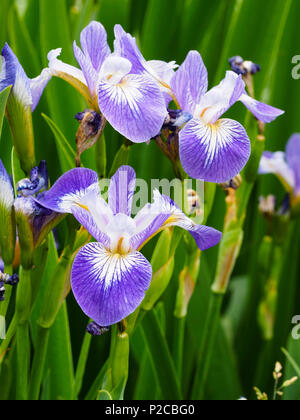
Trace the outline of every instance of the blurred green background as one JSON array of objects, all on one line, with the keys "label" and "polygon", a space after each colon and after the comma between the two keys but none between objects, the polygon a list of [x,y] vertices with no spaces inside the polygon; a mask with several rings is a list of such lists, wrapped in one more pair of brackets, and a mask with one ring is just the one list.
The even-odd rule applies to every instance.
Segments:
[{"label": "blurred green background", "polygon": [[[7,41],[18,57],[28,76],[35,77],[47,63],[47,54],[51,49],[63,47],[62,60],[75,65],[72,49],[73,39],[79,42],[80,32],[92,19],[99,20],[106,28],[111,46],[113,41],[113,26],[118,23],[135,36],[146,59],[176,60],[180,65],[189,50],[195,49],[200,52],[208,69],[210,87],[220,82],[228,68],[228,57],[239,55],[260,65],[262,69],[255,77],[256,97],[286,111],[285,115],[266,127],[267,150],[283,150],[290,135],[300,130],[300,81],[292,79],[292,57],[300,53],[300,33],[299,28],[300,0],[178,0],[0,0],[0,45]],[[207,386],[207,399],[237,399],[242,395],[255,399],[253,385],[270,392],[272,385],[272,370],[277,360],[286,361],[279,348],[288,346],[295,359],[300,363],[300,342],[288,341],[292,316],[300,312],[299,249],[299,222],[296,226],[290,248],[286,251],[286,261],[279,286],[279,298],[274,339],[267,343],[263,338],[257,320],[257,310],[263,288],[257,251],[265,233],[266,225],[257,210],[259,195],[273,193],[281,199],[284,193],[279,183],[272,176],[259,179],[251,197],[246,224],[246,236],[241,254],[232,279]],[[62,131],[74,149],[77,124],[73,116],[86,107],[75,90],[62,81],[52,79],[34,115],[35,136],[37,159],[47,159],[52,184],[63,172],[53,135],[41,114],[49,115]],[[57,320],[57,332],[50,343],[48,366],[52,381],[61,384],[61,396],[68,399],[68,390],[61,377],[61,366],[65,367],[65,376],[72,371],[72,362],[77,360],[87,321],[71,296],[67,299],[70,327]],[[190,306],[184,360],[184,391],[188,395],[203,323],[207,312],[207,294],[216,267],[217,248],[204,253],[198,285]],[[130,375],[126,398],[150,399],[163,397],[155,383],[155,376],[148,361],[144,359],[139,332],[133,337]],[[155,144],[132,146],[130,163],[136,170],[138,176],[149,180],[153,178],[173,178],[172,167],[161,155]],[[178,274],[184,262],[185,252],[181,247],[176,256],[176,272],[159,308],[169,344],[175,332],[173,326],[173,313]],[[91,355],[84,381],[83,394],[88,389],[108,352],[109,337],[93,340]],[[219,190],[208,224],[222,230],[224,215],[224,193]],[[107,127],[105,134],[110,165],[123,140],[120,135]],[[11,139],[8,127],[5,123],[0,146],[0,156],[8,169],[10,165]],[[95,149],[91,149],[83,155],[83,164],[96,170]],[[228,115],[242,122],[246,119],[246,110],[238,103]],[[300,399],[300,386],[294,385],[285,397]],[[72,355],[66,339],[69,333],[72,340]],[[146,247],[146,254],[150,257],[154,244]],[[288,375],[296,375],[291,366],[287,363]]]}]

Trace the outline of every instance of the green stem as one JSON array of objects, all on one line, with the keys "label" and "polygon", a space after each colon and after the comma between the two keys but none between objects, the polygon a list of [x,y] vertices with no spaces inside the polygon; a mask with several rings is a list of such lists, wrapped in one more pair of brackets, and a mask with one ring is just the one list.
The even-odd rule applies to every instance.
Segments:
[{"label": "green stem", "polygon": [[29,364],[30,366],[30,350],[29,327],[29,322],[24,322],[23,324],[19,324],[17,330],[17,371],[16,390],[16,394],[17,400],[27,400],[28,394]]},{"label": "green stem", "polygon": [[173,350],[173,357],[175,366],[179,380],[180,381],[182,376],[183,354],[184,343],[185,331],[186,321],[186,317],[182,317],[182,318],[175,317],[174,320],[174,327]]},{"label": "green stem", "polygon": [[36,344],[30,381],[29,396],[29,400],[38,400],[39,398],[42,379],[46,359],[48,343],[50,330],[42,328],[43,327],[38,327]]},{"label": "green stem", "polygon": [[212,354],[219,325],[220,319],[221,309],[223,301],[224,295],[220,294],[212,293],[210,303],[209,311],[203,335],[202,344],[197,365],[193,389],[191,399],[202,399],[204,395],[205,387],[209,371]]},{"label": "green stem", "polygon": [[83,381],[84,374],[90,348],[92,337],[91,335],[86,333],[82,345],[78,363],[75,378],[73,395],[73,399],[79,398],[78,397],[78,396],[81,390]]}]

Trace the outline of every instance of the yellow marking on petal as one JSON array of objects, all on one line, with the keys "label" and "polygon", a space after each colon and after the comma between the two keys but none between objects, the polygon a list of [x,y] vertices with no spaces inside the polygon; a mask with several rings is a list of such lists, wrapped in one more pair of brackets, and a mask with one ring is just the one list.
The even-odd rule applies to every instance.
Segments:
[{"label": "yellow marking on petal", "polygon": [[200,117],[203,118],[206,112],[210,107],[208,107],[204,109],[201,114]]},{"label": "yellow marking on petal", "polygon": [[76,202],[75,204],[84,209],[88,211],[89,212],[90,212],[88,207],[80,203],[78,203]]}]

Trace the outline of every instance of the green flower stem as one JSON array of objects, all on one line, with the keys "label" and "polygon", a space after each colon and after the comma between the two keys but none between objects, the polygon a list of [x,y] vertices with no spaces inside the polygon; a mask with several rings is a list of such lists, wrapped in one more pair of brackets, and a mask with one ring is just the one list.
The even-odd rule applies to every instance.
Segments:
[{"label": "green flower stem", "polygon": [[220,319],[221,311],[224,295],[222,294],[212,293],[210,298],[210,302],[209,311],[205,324],[204,329],[201,349],[199,355],[198,361],[193,388],[192,392],[191,399],[202,399],[204,395],[206,382],[210,366],[211,359],[215,342]]},{"label": "green flower stem", "polygon": [[185,334],[186,320],[186,316],[179,318],[174,316],[173,327],[174,330],[172,355],[174,360],[174,363],[178,378],[179,378],[180,381],[182,377],[183,357],[184,340]]},{"label": "green flower stem", "polygon": [[37,334],[37,338],[34,358],[31,372],[29,392],[29,400],[34,400],[34,401],[39,399],[40,389],[40,385],[42,381],[42,377],[44,369],[47,352],[48,343],[50,331],[50,329],[46,329],[38,326]]},{"label": "green flower stem", "polygon": [[77,399],[82,387],[83,379],[88,358],[92,337],[90,334],[86,333],[84,337],[83,343],[82,345],[80,354],[76,371],[75,376],[74,388],[73,395],[73,399]]},{"label": "green flower stem", "polygon": [[12,340],[16,333],[17,327],[18,324],[16,315],[15,314],[10,324],[6,335],[6,339],[4,340],[3,341],[0,347],[0,368],[2,364],[6,354],[8,348]]},{"label": "green flower stem", "polygon": [[17,382],[16,386],[17,390],[17,400],[26,400],[28,395],[29,370],[31,349],[29,335],[29,319],[31,311],[31,271],[20,268],[20,281],[17,290],[16,303],[16,307],[15,311],[17,323]]},{"label": "green flower stem", "polygon": [[28,387],[29,375],[30,357],[31,347],[30,349],[29,326],[29,322],[25,321],[24,323],[18,325],[17,330],[17,367],[16,394],[17,400],[28,400]]}]

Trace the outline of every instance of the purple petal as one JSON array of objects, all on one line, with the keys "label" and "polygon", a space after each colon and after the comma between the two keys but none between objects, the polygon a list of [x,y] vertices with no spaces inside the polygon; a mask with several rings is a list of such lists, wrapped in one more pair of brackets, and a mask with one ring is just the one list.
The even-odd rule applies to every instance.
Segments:
[{"label": "purple petal", "polygon": [[190,51],[184,62],[176,72],[171,82],[172,89],[182,109],[193,114],[197,104],[199,104],[202,96],[207,92],[208,84],[208,78],[207,71],[200,54],[196,51]]},{"label": "purple petal", "polygon": [[295,186],[296,192],[298,195],[300,188],[300,134],[296,133],[297,134],[292,135],[288,142],[287,148],[286,151],[286,156],[287,162],[289,166],[292,170],[294,174],[295,180]]},{"label": "purple petal", "polygon": [[73,47],[75,57],[82,70],[88,85],[92,97],[96,96],[96,91],[98,76],[102,65],[111,52],[107,42],[107,34],[102,24],[98,22],[92,21],[81,33],[81,38],[80,36],[82,50],[74,43]]},{"label": "purple petal", "polygon": [[105,233],[101,231],[98,225],[90,212],[84,208],[77,206],[73,206],[72,209],[72,214],[83,227],[99,242],[105,246],[108,247],[110,243],[110,239],[109,238]]},{"label": "purple petal", "polygon": [[98,76],[96,71],[93,67],[91,63],[90,58],[84,55],[80,48],[77,46],[75,41],[74,40],[73,48],[75,57],[83,73],[89,89],[90,94],[92,98],[96,95],[97,80]]},{"label": "purple petal", "polygon": [[109,83],[109,81],[101,80],[98,87],[98,99],[99,107],[104,116],[115,129],[130,140],[136,143],[146,142],[159,133],[167,115],[167,112],[163,96],[156,82],[148,77],[137,75],[128,75],[118,84]]},{"label": "purple petal", "polygon": [[149,288],[152,275],[152,269],[150,264],[143,255],[137,252],[125,256],[110,254],[100,243],[91,243],[82,248],[77,255],[74,262],[71,275],[73,292],[76,299],[81,308],[86,315],[91,318],[99,325],[104,326],[108,326],[119,322],[128,316],[140,305],[143,300],[145,295],[145,291]]},{"label": "purple petal", "polygon": [[133,249],[140,249],[145,242],[154,235],[159,232],[164,224],[171,215],[170,211],[164,212],[163,207],[160,203],[161,199],[160,197],[158,201],[156,198],[154,204],[148,204],[137,214],[135,218],[136,226],[136,231],[135,235],[131,239],[131,244]]},{"label": "purple petal", "polygon": [[0,91],[4,90],[8,86],[12,85],[13,87],[12,91],[17,100],[24,106],[32,106],[32,98],[30,86],[30,82],[22,67],[17,58],[9,46],[6,43],[1,53],[2,59],[2,64],[0,76]]},{"label": "purple petal", "polygon": [[100,188],[98,182],[98,177],[97,173],[89,169],[81,168],[77,168],[71,170],[66,173],[54,184],[52,188],[48,191],[40,198],[36,200],[41,205],[54,211],[61,213],[72,213],[72,208],[75,204],[80,202],[91,190],[95,190],[95,194],[99,192]]},{"label": "purple petal", "polygon": [[98,74],[105,59],[112,53],[110,49],[107,42],[107,35],[105,29],[101,23],[93,21],[81,32],[81,36],[80,38],[82,50],[85,56],[89,58],[92,65]]},{"label": "purple petal", "polygon": [[218,244],[222,237],[222,233],[210,227],[195,224],[192,220],[185,215],[180,208],[176,205],[172,199],[162,194],[161,199],[163,201],[163,205],[164,213],[170,212],[170,216],[168,218],[165,222],[163,226],[165,228],[173,226],[177,226],[191,233],[195,240],[199,249],[203,251],[212,247]]},{"label": "purple petal", "polygon": [[226,76],[219,85],[215,87],[206,93],[202,98],[198,106],[195,111],[194,115],[198,118],[202,118],[207,123],[214,124],[234,103],[238,101],[245,90],[245,85],[243,81],[242,76],[235,73],[231,71],[227,71]]},{"label": "purple petal", "polygon": [[121,25],[116,25],[114,30],[115,32],[115,36],[114,49],[116,54],[129,60],[132,64],[132,74],[141,74],[147,71],[147,63],[140,51],[137,45],[134,37],[129,34],[125,32]]},{"label": "purple petal", "polygon": [[258,101],[252,98],[246,94],[243,94],[240,98],[240,100],[252,113],[258,120],[263,122],[265,123],[269,123],[285,113],[284,111]]},{"label": "purple petal", "polygon": [[122,213],[130,217],[132,208],[132,202],[134,194],[136,182],[136,175],[134,169],[129,166],[122,166],[116,173],[112,178],[111,181],[108,193],[109,205],[115,215],[121,213]]},{"label": "purple petal", "polygon": [[180,133],[179,137],[180,141],[180,156],[183,167],[190,177],[198,179],[202,179],[208,182],[222,183],[234,178],[243,168],[247,162],[250,156],[251,148],[250,141],[244,128],[238,122],[228,119],[219,120],[215,125],[205,124],[200,120],[192,119],[184,128]]}]

